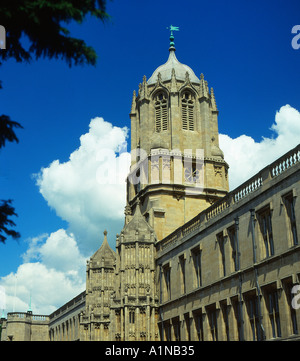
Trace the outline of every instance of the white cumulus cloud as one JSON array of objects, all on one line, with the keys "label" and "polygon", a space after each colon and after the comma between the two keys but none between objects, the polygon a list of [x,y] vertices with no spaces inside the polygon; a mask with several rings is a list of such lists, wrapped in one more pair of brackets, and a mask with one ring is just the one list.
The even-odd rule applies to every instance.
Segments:
[{"label": "white cumulus cloud", "polygon": [[65,229],[60,229],[48,235],[41,235],[41,236],[29,239],[29,247],[23,257],[24,263],[35,261],[38,261],[44,264],[47,268],[72,274],[84,264],[85,259],[81,254],[78,248],[75,238],[73,234],[68,234]]},{"label": "white cumulus cloud", "polygon": [[275,123],[272,124],[270,129],[274,132],[274,136],[270,138],[263,137],[261,141],[257,142],[251,137],[246,135],[242,135],[236,138],[232,138],[228,135],[224,134],[219,135],[220,148],[223,150],[225,159],[229,166],[229,181],[231,190],[235,188],[266,166],[297,145],[300,141],[300,115],[299,111],[289,105],[284,105],[276,112],[275,119]]},{"label": "white cumulus cloud", "polygon": [[80,246],[86,249],[93,249],[101,242],[103,229],[109,230],[108,236],[112,245],[115,240],[115,235],[122,230],[124,219],[124,210],[126,198],[126,185],[125,180],[128,173],[130,156],[126,150],[128,129],[114,126],[98,117],[91,120],[89,127],[89,132],[81,136],[79,148],[72,152],[67,162],[62,163],[58,160],[53,161],[48,167],[42,168],[37,177],[37,184],[41,193],[51,208],[55,209],[57,215],[68,222],[70,230],[75,234]]},{"label": "white cumulus cloud", "polygon": [[31,293],[33,313],[49,314],[85,289],[85,260],[102,244],[104,228],[110,232],[112,248],[114,246],[115,234],[120,232],[124,224],[124,210],[126,198],[126,185],[125,180],[129,169],[130,155],[126,150],[128,129],[114,126],[98,117],[91,120],[88,133],[84,134],[80,137],[80,146],[71,153],[67,162],[62,162],[55,160],[47,167],[43,168],[35,177],[39,190],[49,206],[55,210],[57,215],[68,222],[69,226],[68,230],[60,229],[50,234],[44,234],[28,239],[28,248],[22,257],[23,262],[16,271],[0,279],[0,287],[5,293],[6,312],[17,311],[27,311]]},{"label": "white cumulus cloud", "polygon": [[65,230],[61,229],[49,235],[45,234],[28,240],[29,247],[23,257],[24,263],[19,266],[17,270],[0,279],[0,285],[5,293],[5,307],[6,312],[16,311],[23,312],[28,311],[30,299],[32,311],[36,314],[49,314],[85,289],[85,265],[86,259],[80,254],[73,234],[68,234]]}]

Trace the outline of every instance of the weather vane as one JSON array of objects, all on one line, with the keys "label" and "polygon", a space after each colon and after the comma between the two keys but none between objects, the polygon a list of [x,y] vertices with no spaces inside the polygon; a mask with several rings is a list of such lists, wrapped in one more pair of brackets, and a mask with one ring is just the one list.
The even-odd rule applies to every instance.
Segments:
[{"label": "weather vane", "polygon": [[169,29],[171,32],[171,36],[173,36],[173,31],[179,31],[179,27],[170,25],[171,26],[166,28]]},{"label": "weather vane", "polygon": [[168,49],[174,49],[175,51],[175,47],[174,38],[173,31],[179,31],[179,27],[171,25],[169,26],[171,27],[167,27],[168,31],[169,29],[171,33],[170,36],[170,48]]}]

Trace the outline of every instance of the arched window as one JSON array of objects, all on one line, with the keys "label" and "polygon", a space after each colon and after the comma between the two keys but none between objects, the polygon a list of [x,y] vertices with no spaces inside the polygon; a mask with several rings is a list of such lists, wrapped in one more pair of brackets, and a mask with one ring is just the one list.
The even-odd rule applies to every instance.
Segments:
[{"label": "arched window", "polygon": [[156,95],[154,100],[155,102],[155,130],[156,132],[160,132],[164,130],[168,130],[168,105],[167,96],[165,92],[159,91]]},{"label": "arched window", "polygon": [[185,90],[182,94],[181,100],[182,116],[182,129],[194,131],[195,127],[194,126],[194,99],[193,95],[189,92]]}]

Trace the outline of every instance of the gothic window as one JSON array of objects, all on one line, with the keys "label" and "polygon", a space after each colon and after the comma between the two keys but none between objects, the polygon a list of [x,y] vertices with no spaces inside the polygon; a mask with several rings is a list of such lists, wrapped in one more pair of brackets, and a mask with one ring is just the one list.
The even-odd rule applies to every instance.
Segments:
[{"label": "gothic window", "polygon": [[187,130],[193,131],[195,130],[194,123],[194,98],[193,96],[190,92],[186,91],[182,94],[181,100],[182,120],[182,129]]},{"label": "gothic window", "polygon": [[166,130],[168,130],[168,107],[167,94],[161,91],[156,94],[156,95],[154,99],[155,103],[155,130],[156,132],[160,132]]}]

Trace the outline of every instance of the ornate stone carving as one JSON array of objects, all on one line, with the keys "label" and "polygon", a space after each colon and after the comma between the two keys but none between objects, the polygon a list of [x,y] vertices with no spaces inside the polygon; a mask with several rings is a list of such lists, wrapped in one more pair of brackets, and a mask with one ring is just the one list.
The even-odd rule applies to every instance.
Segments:
[{"label": "ornate stone carving", "polygon": [[222,166],[214,165],[214,168],[215,176],[220,175],[218,176],[222,177]]}]

